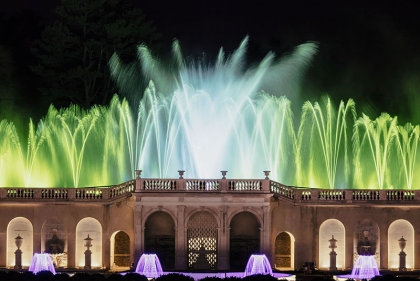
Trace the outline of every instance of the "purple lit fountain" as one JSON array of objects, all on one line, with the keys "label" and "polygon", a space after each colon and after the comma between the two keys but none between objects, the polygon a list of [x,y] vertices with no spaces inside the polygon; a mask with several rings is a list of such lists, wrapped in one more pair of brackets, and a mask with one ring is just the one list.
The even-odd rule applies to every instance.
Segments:
[{"label": "purple lit fountain", "polygon": [[49,254],[39,254],[35,253],[33,257],[30,265],[29,270],[35,274],[41,271],[49,271],[53,273],[54,274],[56,274],[53,262]]},{"label": "purple lit fountain", "polygon": [[358,244],[358,256],[352,270],[352,274],[348,275],[339,276],[339,278],[349,278],[359,280],[365,279],[367,280],[380,275],[375,257],[374,255],[375,251],[375,243],[369,240],[368,236],[370,231],[366,230],[362,232],[364,237]]},{"label": "purple lit fountain", "polygon": [[257,274],[269,275],[273,275],[272,269],[270,264],[267,258],[264,254],[260,255],[252,255],[249,259],[245,270],[244,277]]},{"label": "purple lit fountain", "polygon": [[352,271],[351,275],[346,275],[346,277],[359,280],[362,279],[370,279],[376,276],[380,275],[376,261],[374,256],[372,255],[359,255],[352,270]]},{"label": "purple lit fountain", "polygon": [[143,254],[140,258],[135,272],[143,275],[147,277],[148,278],[156,278],[162,275],[164,273],[163,272],[159,259],[156,254]]}]

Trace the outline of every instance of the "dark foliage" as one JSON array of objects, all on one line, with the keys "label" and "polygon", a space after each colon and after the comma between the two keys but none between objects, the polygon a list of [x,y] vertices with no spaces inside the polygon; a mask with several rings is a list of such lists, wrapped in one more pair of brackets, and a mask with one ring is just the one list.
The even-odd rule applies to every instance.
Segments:
[{"label": "dark foliage", "polygon": [[112,274],[109,276],[108,276],[106,280],[109,281],[123,281],[124,279],[122,275],[115,273],[113,274]]},{"label": "dark foliage", "polygon": [[58,273],[54,276],[54,280],[57,281],[69,281],[70,277],[68,274],[64,273]]},{"label": "dark foliage", "polygon": [[92,280],[91,277],[91,275],[87,273],[83,273],[79,272],[75,274],[69,279],[72,281],[88,281]]},{"label": "dark foliage", "polygon": [[225,281],[237,281],[242,280],[242,278],[233,276],[228,277],[224,278]]},{"label": "dark foliage", "polygon": [[156,277],[156,281],[175,281],[173,280],[180,281],[194,281],[194,278],[181,274],[175,273],[171,273],[169,274],[163,275],[157,278]]},{"label": "dark foliage", "polygon": [[319,276],[317,276],[313,278],[312,277],[311,281],[333,281],[333,279],[331,278]]},{"label": "dark foliage", "polygon": [[242,279],[244,281],[277,281],[277,278],[273,277],[274,276],[268,275],[257,274],[255,275],[247,276]]},{"label": "dark foliage", "polygon": [[124,280],[127,281],[146,281],[148,280],[146,276],[136,273],[128,273],[124,275]]},{"label": "dark foliage", "polygon": [[102,281],[106,280],[106,278],[104,274],[103,274],[96,273],[92,274],[89,280],[92,281]]},{"label": "dark foliage", "polygon": [[218,277],[206,277],[199,280],[202,281],[215,281],[226,280]]},{"label": "dark foliage", "polygon": [[42,33],[40,40],[36,41],[32,51],[37,60],[37,64],[31,67],[32,71],[39,75],[43,84],[41,88],[46,103],[52,102],[57,107],[68,106],[72,103],[88,108],[95,104],[107,105],[115,91],[108,66],[108,61],[115,52],[130,61],[136,58],[136,49],[139,44],[153,45],[159,38],[151,21],[148,21],[142,11],[132,5],[129,1],[121,0],[62,0],[55,12],[57,19],[54,24],[46,27]]}]

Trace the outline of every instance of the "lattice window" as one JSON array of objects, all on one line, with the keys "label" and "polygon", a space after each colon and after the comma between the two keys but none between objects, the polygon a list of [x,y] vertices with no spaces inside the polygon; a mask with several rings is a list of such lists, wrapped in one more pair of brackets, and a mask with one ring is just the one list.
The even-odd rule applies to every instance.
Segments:
[{"label": "lattice window", "polygon": [[188,265],[190,269],[196,269],[200,270],[209,269],[216,269],[217,261],[217,221],[212,215],[207,212],[198,212],[191,217],[188,223],[187,239],[188,243]]}]

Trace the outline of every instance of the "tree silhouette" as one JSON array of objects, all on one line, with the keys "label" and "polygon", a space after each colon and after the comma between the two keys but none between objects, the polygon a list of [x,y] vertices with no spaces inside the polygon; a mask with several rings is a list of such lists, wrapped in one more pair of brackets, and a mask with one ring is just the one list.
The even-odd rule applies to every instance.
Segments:
[{"label": "tree silhouette", "polygon": [[40,40],[36,41],[35,46],[32,50],[37,59],[37,64],[30,68],[41,77],[43,84],[40,89],[47,103],[53,103],[57,106],[67,106],[71,103],[87,108],[95,104],[107,104],[114,93],[114,88],[108,67],[108,61],[112,54],[116,53],[129,62],[136,55],[136,46],[143,43],[156,48],[160,36],[156,31],[151,21],[147,21],[142,11],[124,0],[62,0],[61,5],[56,8],[55,12],[57,19],[54,24],[46,27],[42,33]]}]

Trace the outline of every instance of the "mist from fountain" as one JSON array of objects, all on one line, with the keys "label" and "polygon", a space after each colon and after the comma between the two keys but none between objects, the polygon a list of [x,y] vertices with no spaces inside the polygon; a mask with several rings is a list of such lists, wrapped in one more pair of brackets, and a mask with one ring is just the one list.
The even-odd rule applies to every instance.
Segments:
[{"label": "mist from fountain", "polygon": [[54,274],[56,274],[55,268],[52,260],[49,254],[39,254],[35,253],[31,261],[31,263],[28,270],[34,273],[35,274],[41,271],[49,271],[53,273]]},{"label": "mist from fountain", "polygon": [[155,254],[143,254],[140,258],[140,259],[137,265],[135,272],[143,275],[147,277],[148,278],[156,278],[162,275],[163,271],[158,256]]}]

